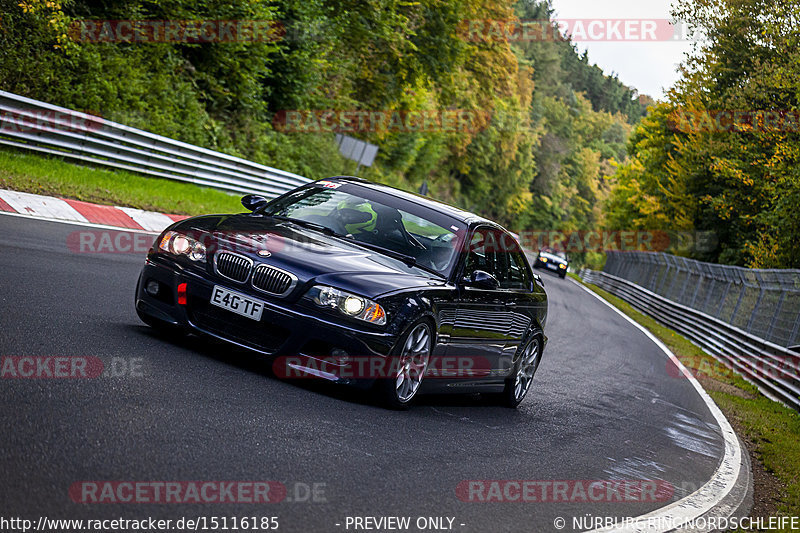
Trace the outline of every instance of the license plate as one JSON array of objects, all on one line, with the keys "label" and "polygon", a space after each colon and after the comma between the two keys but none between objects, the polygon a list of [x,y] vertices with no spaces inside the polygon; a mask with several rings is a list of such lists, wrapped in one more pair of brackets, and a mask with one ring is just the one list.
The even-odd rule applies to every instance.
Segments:
[{"label": "license plate", "polygon": [[214,305],[254,320],[259,321],[262,315],[264,305],[263,302],[253,299],[240,293],[232,291],[220,286],[214,286],[211,297],[210,303]]},{"label": "license plate", "polygon": [[555,270],[557,269],[557,265],[553,263],[548,263],[547,266],[549,268]]}]

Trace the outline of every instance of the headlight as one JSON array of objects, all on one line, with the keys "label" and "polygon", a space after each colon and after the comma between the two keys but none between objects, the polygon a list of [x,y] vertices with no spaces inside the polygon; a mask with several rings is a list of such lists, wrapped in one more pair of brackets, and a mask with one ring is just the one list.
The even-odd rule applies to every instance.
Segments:
[{"label": "headlight", "polygon": [[317,306],[332,309],[336,309],[344,315],[362,320],[377,325],[384,325],[386,322],[386,314],[382,307],[377,303],[368,299],[328,286],[314,286],[308,291],[307,295]]},{"label": "headlight", "polygon": [[565,267],[566,269],[566,265],[564,264],[560,264],[559,267],[560,268],[564,269]]},{"label": "headlight", "polygon": [[193,261],[204,261],[206,258],[206,249],[205,245],[189,236],[173,231],[167,231],[164,235],[159,243],[158,249],[175,255],[184,255]]},{"label": "headlight", "polygon": [[545,262],[545,263],[547,262],[547,258],[545,257],[540,257],[541,262]]}]

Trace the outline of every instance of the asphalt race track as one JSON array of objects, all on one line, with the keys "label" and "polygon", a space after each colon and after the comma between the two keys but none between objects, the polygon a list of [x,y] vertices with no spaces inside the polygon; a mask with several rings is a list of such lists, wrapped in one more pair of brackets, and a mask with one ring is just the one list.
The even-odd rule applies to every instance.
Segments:
[{"label": "asphalt race track", "polygon": [[[354,531],[346,517],[408,516],[453,518],[453,531],[553,531],[556,517],[566,518],[565,531],[573,531],[572,516],[638,516],[685,496],[707,481],[719,464],[724,445],[716,422],[690,382],[677,376],[663,352],[638,329],[570,281],[543,273],[551,307],[547,327],[549,342],[531,392],[517,411],[495,406],[479,396],[424,396],[408,413],[378,408],[360,391],[313,382],[286,382],[271,375],[269,362],[247,352],[195,337],[177,341],[161,337],[140,322],[133,309],[134,286],[144,258],[142,254],[80,254],[67,247],[68,236],[83,227],[0,215],[0,356],[97,356],[113,374],[90,379],[1,379],[2,515],[30,518],[147,518],[278,516],[281,531]],[[85,481],[278,481],[287,488],[287,499],[273,504],[221,503],[210,504],[74,503],[69,494],[70,485]],[[665,502],[473,502],[460,500],[455,489],[466,480],[610,480],[665,480],[675,491]],[[316,486],[316,497],[305,489]]]}]

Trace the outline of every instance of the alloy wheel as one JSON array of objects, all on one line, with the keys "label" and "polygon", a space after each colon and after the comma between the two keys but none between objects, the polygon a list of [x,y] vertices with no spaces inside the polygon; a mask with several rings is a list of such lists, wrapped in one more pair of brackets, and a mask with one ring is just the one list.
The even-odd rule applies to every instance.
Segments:
[{"label": "alloy wheel", "polygon": [[397,399],[401,402],[405,403],[412,399],[419,389],[430,358],[431,336],[427,324],[420,323],[408,335],[399,358],[398,371],[395,384]]},{"label": "alloy wheel", "polygon": [[515,378],[514,391],[514,396],[517,401],[521,401],[527,392],[533,379],[534,374],[538,363],[539,353],[539,343],[534,338],[526,347],[521,355]]}]

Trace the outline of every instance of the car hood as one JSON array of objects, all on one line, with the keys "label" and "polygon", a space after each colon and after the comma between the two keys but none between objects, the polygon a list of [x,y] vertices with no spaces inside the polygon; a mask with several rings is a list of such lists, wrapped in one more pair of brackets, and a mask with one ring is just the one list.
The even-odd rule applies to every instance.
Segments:
[{"label": "car hood", "polygon": [[[445,280],[419,268],[408,266],[400,261],[335,237],[285,221],[280,221],[265,217],[244,214],[240,215],[210,215],[187,219],[172,228],[188,232],[211,234],[209,252],[220,250],[232,251],[251,258],[256,264],[265,263],[291,272],[299,279],[298,287],[313,283],[329,285],[371,298],[396,290],[445,285]],[[269,256],[259,255],[259,250],[268,250]]]}]

